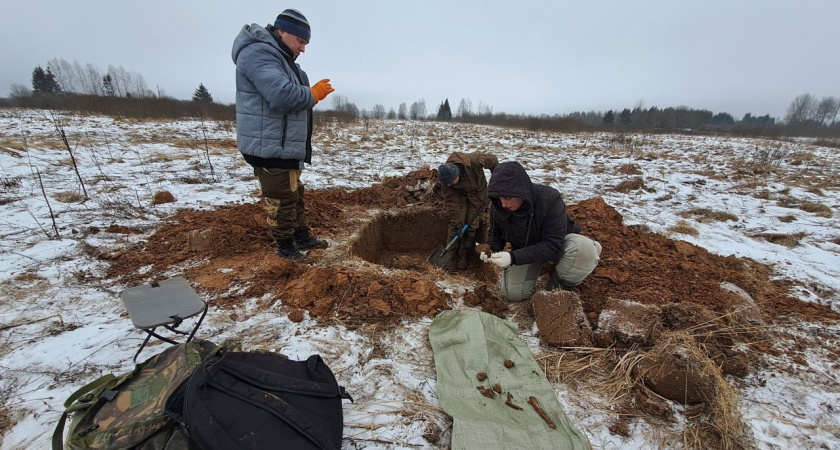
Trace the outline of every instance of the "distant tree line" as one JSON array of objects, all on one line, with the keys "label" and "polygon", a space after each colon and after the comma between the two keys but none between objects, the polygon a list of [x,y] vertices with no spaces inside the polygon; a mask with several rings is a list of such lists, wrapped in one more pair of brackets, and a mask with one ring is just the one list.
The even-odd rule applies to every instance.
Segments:
[{"label": "distant tree line", "polygon": [[[802,94],[792,101],[782,122],[768,115],[758,116],[747,113],[739,120],[728,113],[685,107],[645,108],[641,105],[619,110],[576,112],[563,115],[523,115],[495,113],[490,105],[480,102],[474,111],[471,99],[462,98],[454,113],[448,98],[439,104],[436,111],[428,112],[425,99],[416,100],[409,105],[403,101],[396,111],[377,104],[369,111],[361,110],[344,95],[332,95],[332,110],[317,112],[321,116],[350,123],[358,118],[451,121],[523,128],[534,130],[556,130],[579,131],[584,129],[689,131],[694,130],[736,131],[752,130],[763,133],[783,132],[819,134],[840,134],[840,123],[837,119],[840,108],[840,100],[830,96],[819,99],[810,94]],[[134,110],[134,115],[161,117],[190,115],[195,105],[199,105],[203,114],[210,108],[214,111],[209,117],[233,117],[233,105],[217,105],[208,89],[201,82],[194,92],[191,101],[176,107],[178,101],[166,95],[161,87],[150,90],[141,74],[110,65],[105,73],[94,65],[53,58],[46,67],[36,66],[32,71],[31,89],[21,84],[12,84],[9,94],[12,106],[43,106],[44,96],[61,96],[60,107],[95,112],[112,113],[116,110],[125,115],[127,110]],[[153,100],[173,100],[161,103],[166,105],[170,112],[157,111],[152,102],[143,102],[144,107],[132,107],[132,102],[120,102],[116,99]]]},{"label": "distant tree line", "polygon": [[83,65],[76,60],[72,63],[56,57],[48,62],[46,69],[39,65],[32,70],[31,89],[21,83],[10,86],[9,99],[0,103],[15,106],[57,109],[141,118],[176,118],[197,116],[223,120],[235,120],[234,106],[215,103],[211,93],[201,82],[189,101],[177,100],[165,94],[164,89],[158,86],[155,91],[149,89],[141,74],[128,71],[121,67],[109,66],[105,73],[92,64]]},{"label": "distant tree line", "polygon": [[[103,72],[95,65],[88,63],[84,65],[77,61],[71,62],[58,58],[54,58],[49,61],[45,69],[38,65],[32,70],[31,89],[21,84],[13,84],[10,88],[9,97],[15,99],[28,97],[33,94],[52,94],[56,93],[75,94],[85,96],[137,98],[173,98],[166,94],[162,87],[156,86],[155,90],[150,89],[142,75],[136,72],[126,70],[122,66],[116,67],[110,64],[107,71]],[[193,97],[194,102],[212,103],[212,96],[203,84],[200,84]]]},{"label": "distant tree line", "polygon": [[818,100],[808,92],[795,98],[788,108],[785,121],[788,126],[800,129],[812,129],[826,127],[838,127],[837,118],[840,109],[840,102],[835,98],[831,96],[824,97],[820,100]]}]

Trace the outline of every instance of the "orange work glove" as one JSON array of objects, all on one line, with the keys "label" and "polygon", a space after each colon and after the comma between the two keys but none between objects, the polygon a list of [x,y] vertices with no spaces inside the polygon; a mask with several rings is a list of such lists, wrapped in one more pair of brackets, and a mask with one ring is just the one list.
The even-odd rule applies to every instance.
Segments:
[{"label": "orange work glove", "polygon": [[330,93],[334,92],[334,88],[330,84],[329,79],[322,79],[312,86],[311,89],[316,104],[320,101],[324,99]]}]

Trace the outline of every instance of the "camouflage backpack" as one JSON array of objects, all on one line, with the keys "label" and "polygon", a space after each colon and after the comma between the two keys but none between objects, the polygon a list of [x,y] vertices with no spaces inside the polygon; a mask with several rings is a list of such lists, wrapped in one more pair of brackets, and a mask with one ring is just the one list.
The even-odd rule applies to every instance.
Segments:
[{"label": "camouflage backpack", "polygon": [[[64,404],[66,409],[59,420],[52,438],[52,450],[106,450],[121,449],[144,450],[188,450],[188,442],[183,433],[165,413],[164,405],[169,396],[217,346],[207,341],[194,340],[188,343],[175,345],[137,365],[134,370],[120,376],[106,375],[92,382],[73,393]],[[67,443],[63,442],[64,427],[69,414],[73,414],[67,435]]]}]

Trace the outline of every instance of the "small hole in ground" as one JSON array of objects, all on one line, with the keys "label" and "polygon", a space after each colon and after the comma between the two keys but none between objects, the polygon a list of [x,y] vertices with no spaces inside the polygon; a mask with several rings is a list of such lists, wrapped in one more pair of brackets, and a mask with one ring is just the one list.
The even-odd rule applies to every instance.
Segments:
[{"label": "small hole in ground", "polygon": [[[426,208],[419,208],[406,211],[381,213],[360,230],[358,238],[351,244],[351,252],[366,261],[391,268],[424,271],[434,267],[427,259],[438,247],[446,248],[447,230],[448,219],[444,212]],[[468,272],[474,272],[484,278],[482,264],[477,255],[473,252],[468,254]],[[477,236],[486,236],[486,221],[480,218]]]}]

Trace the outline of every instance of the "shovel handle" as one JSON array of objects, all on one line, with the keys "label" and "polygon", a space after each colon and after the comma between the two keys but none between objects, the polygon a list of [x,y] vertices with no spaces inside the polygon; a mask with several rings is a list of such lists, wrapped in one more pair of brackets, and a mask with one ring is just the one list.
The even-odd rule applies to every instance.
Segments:
[{"label": "shovel handle", "polygon": [[488,199],[469,220],[461,229],[457,235],[453,238],[445,248],[442,254],[448,252],[452,245],[454,245],[464,234],[468,230],[469,226],[481,213],[487,206],[491,202]]}]

